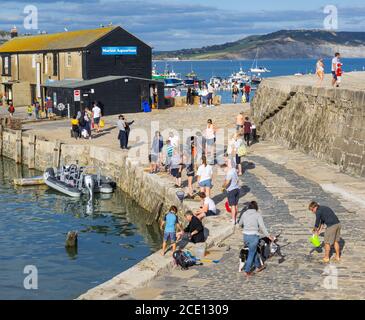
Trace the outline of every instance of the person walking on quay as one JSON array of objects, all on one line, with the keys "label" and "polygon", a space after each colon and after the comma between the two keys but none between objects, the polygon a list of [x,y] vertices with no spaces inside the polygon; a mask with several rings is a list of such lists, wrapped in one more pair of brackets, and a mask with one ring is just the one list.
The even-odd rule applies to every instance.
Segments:
[{"label": "person walking on quay", "polygon": [[175,148],[174,153],[171,159],[171,174],[175,179],[175,188],[181,188],[182,180],[183,160],[179,150]]},{"label": "person walking on quay", "polygon": [[187,92],[187,104],[188,106],[192,106],[194,103],[193,98],[194,100],[193,95],[193,89],[190,87],[188,87]]},{"label": "person walking on quay", "polygon": [[213,186],[212,184],[213,178],[213,167],[207,163],[207,159],[206,156],[202,156],[202,163],[199,167],[197,172],[198,182],[200,188],[200,192],[204,192],[210,199],[211,196],[211,190]]},{"label": "person walking on quay", "polygon": [[13,103],[11,102],[8,109],[9,115],[12,119],[13,118],[15,111],[15,109]]},{"label": "person walking on quay", "polygon": [[186,198],[187,199],[194,199],[194,191],[193,186],[195,174],[195,162],[196,154],[197,150],[195,144],[195,136],[190,136],[192,137],[188,138],[187,145],[187,149],[184,154],[184,163],[186,168],[186,172],[188,180],[188,194]]},{"label": "person walking on quay", "polygon": [[100,131],[100,126],[101,114],[101,110],[97,103],[95,102],[94,102],[92,110],[93,120],[94,126],[96,129],[97,133],[101,132]]},{"label": "person walking on quay", "polygon": [[316,74],[319,79],[318,82],[318,86],[322,85],[324,78],[325,72],[323,59],[319,59],[316,64]]},{"label": "person walking on quay", "polygon": [[257,141],[257,129],[255,124],[252,120],[251,125],[252,139],[252,143],[256,143]]},{"label": "person walking on quay", "polygon": [[244,117],[244,113],[242,111],[241,113],[237,115],[236,122],[236,131],[239,131],[243,130],[244,126],[244,121],[245,121]]},{"label": "person walking on quay", "polygon": [[118,139],[120,142],[120,148],[124,150],[125,149],[127,149],[127,139],[126,124],[125,117],[122,115],[120,115],[117,122],[117,126],[119,131],[118,138]]},{"label": "person walking on quay", "polygon": [[237,174],[237,171],[235,167],[235,162],[231,159],[227,157],[225,160],[225,164],[222,166],[225,170],[226,175],[224,183],[222,189],[227,191],[228,203],[231,209],[231,218],[232,216],[231,222],[234,226],[237,222],[238,208],[238,204],[240,196],[240,191],[239,178]]},{"label": "person walking on quay", "polygon": [[216,132],[217,130],[213,123],[212,119],[208,119],[207,123],[207,127],[205,131],[205,140],[206,144],[205,149],[205,153],[209,161],[209,163],[214,165],[215,161],[215,154]]},{"label": "person walking on quay", "polygon": [[249,103],[250,101],[251,87],[248,82],[247,82],[244,87],[244,90],[246,98],[246,102]]},{"label": "person walking on quay", "polygon": [[165,216],[162,222],[161,223],[161,229],[165,228],[164,229],[164,234],[162,252],[162,256],[166,255],[167,243],[170,240],[172,247],[172,255],[176,250],[177,233],[176,230],[178,229],[183,232],[183,228],[179,222],[177,214],[178,210],[176,206],[172,206],[169,211]]},{"label": "person walking on quay", "polygon": [[34,104],[35,118],[38,120],[40,118],[40,114],[39,114],[41,110],[40,109],[40,105],[38,101],[36,100],[34,100]]},{"label": "person walking on quay", "polygon": [[84,120],[84,128],[87,132],[89,140],[93,139],[92,138],[91,129],[92,113],[88,107],[86,107],[82,116],[82,117]]},{"label": "person walking on quay", "polygon": [[170,173],[171,161],[173,155],[174,149],[174,148],[172,145],[170,140],[167,140],[163,148],[164,161],[163,162],[165,166],[165,171]]},{"label": "person walking on quay", "polygon": [[237,132],[237,133],[233,135],[231,140],[229,144],[228,145],[227,151],[228,157],[234,161],[235,162],[235,166],[237,169],[238,174],[240,177],[243,173],[242,162],[242,158],[245,154],[246,150],[244,144],[243,138],[241,132]]},{"label": "person walking on quay", "polygon": [[233,103],[236,104],[237,104],[239,93],[239,89],[237,85],[235,84],[237,83],[235,83],[232,90],[232,95]]},{"label": "person walking on quay", "polygon": [[28,105],[27,108],[27,112],[29,121],[31,118],[32,120],[33,112],[33,107],[32,105]]},{"label": "person walking on quay", "polygon": [[78,120],[76,115],[75,114],[71,120],[71,123],[72,137],[76,139],[76,140],[81,137],[81,131],[79,125],[79,120]]},{"label": "person walking on quay", "polygon": [[340,61],[340,53],[336,52],[338,53],[335,53],[335,57],[332,60],[331,67],[333,80],[332,78],[332,85],[334,88],[337,84],[337,79],[338,81],[337,74],[337,68]]},{"label": "person walking on quay", "polygon": [[248,147],[250,146],[251,130],[251,126],[252,126],[251,122],[250,122],[248,117],[245,118],[244,127],[244,139]]},{"label": "person walking on quay", "polygon": [[331,246],[334,246],[335,251],[336,255],[335,257],[336,261],[340,261],[340,247],[339,243],[341,235],[341,225],[340,221],[334,212],[331,208],[325,206],[321,206],[316,202],[312,201],[309,206],[309,210],[316,215],[315,225],[313,230],[314,234],[320,235],[319,234],[325,224],[326,228],[324,236],[325,250],[325,255],[323,261],[325,263],[329,263],[330,259],[330,254]]},{"label": "person walking on quay", "polygon": [[257,248],[260,238],[260,231],[273,242],[274,238],[268,232],[265,226],[263,219],[261,215],[258,211],[259,210],[257,202],[253,201],[249,205],[248,210],[242,214],[239,223],[238,223],[240,227],[243,227],[243,239],[244,243],[248,245],[249,251],[247,259],[244,270],[246,277],[253,275],[252,270],[255,266],[257,274],[265,269],[265,265],[262,265],[258,255]]},{"label": "person walking on quay", "polygon": [[160,155],[162,151],[163,145],[163,138],[160,133],[159,131],[156,131],[152,142],[151,153],[151,169],[150,174],[154,174],[158,172],[160,168]]},{"label": "person walking on quay", "polygon": [[53,102],[51,98],[51,97],[48,96],[46,100],[45,105],[46,109],[47,117],[51,118],[53,115]]},{"label": "person walking on quay", "polygon": [[214,90],[215,90],[213,85],[211,82],[208,86],[208,98],[207,96],[208,103],[208,107],[214,107],[213,102]]}]

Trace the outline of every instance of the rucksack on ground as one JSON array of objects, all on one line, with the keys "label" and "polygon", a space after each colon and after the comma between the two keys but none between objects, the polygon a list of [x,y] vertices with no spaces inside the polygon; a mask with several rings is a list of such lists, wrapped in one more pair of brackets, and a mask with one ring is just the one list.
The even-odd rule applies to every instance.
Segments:
[{"label": "rucksack on ground", "polygon": [[196,265],[196,260],[187,255],[184,251],[180,250],[178,250],[173,253],[173,257],[177,266],[179,266],[184,270],[188,270],[190,266],[191,267],[195,265]]}]

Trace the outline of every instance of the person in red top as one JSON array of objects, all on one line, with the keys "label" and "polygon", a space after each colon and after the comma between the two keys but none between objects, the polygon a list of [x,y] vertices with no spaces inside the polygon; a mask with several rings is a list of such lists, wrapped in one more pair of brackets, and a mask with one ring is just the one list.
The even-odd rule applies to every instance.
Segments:
[{"label": "person in red top", "polygon": [[342,67],[343,65],[340,61],[337,65],[337,69],[336,72],[337,80],[336,85],[338,88],[340,84],[342,79],[343,72]]},{"label": "person in red top", "polygon": [[249,83],[246,83],[244,87],[244,91],[246,96],[246,102],[249,103],[250,101],[251,85],[250,87]]},{"label": "person in red top", "polygon": [[248,117],[245,118],[244,127],[244,139],[247,144],[248,148],[250,146],[250,142],[251,130],[252,125],[251,122],[250,122]]}]

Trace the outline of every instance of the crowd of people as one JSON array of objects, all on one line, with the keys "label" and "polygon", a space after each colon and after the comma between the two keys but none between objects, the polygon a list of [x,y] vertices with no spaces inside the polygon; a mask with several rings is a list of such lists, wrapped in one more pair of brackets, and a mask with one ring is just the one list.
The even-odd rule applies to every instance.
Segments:
[{"label": "crowd of people", "polygon": [[[197,196],[200,202],[200,208],[194,212],[189,211],[184,214],[188,226],[185,229],[179,220],[177,207],[172,207],[164,218],[161,227],[164,232],[162,255],[166,255],[168,243],[172,244],[172,254],[176,251],[178,241],[183,240],[191,241],[193,244],[206,242],[203,220],[219,213],[211,191],[215,186],[215,165],[219,165],[224,173],[224,180],[221,190],[226,196],[226,208],[231,216],[231,224],[243,227],[243,242],[248,249],[248,254],[244,269],[245,276],[249,277],[264,270],[265,265],[260,258],[257,250],[261,233],[271,241],[275,241],[275,237],[269,234],[256,201],[251,201],[246,209],[240,212],[239,203],[241,194],[242,182],[240,178],[244,172],[242,161],[246,154],[253,136],[257,138],[254,124],[241,112],[237,117],[236,132],[225,148],[224,163],[218,164],[215,160],[214,148],[209,154],[209,148],[214,147],[216,142],[214,137],[216,129],[211,118],[207,122],[207,127],[201,137],[189,137],[184,146],[180,147],[179,137],[171,132],[165,144],[160,132],[156,132],[153,141],[151,151],[151,174],[161,171],[168,171],[175,179],[175,188],[181,188],[181,181],[184,169],[188,180],[187,194],[186,198],[193,199]],[[336,254],[336,260],[340,261],[340,249],[339,245],[341,226],[339,219],[331,209],[312,202],[308,209],[317,215],[313,234],[320,234],[323,230],[323,224],[327,225],[325,236],[325,253],[324,262],[328,264],[330,248],[334,246]],[[199,191],[194,190],[195,177]]]},{"label": "crowd of people", "polygon": [[72,117],[71,122],[71,136],[77,139],[82,138],[92,140],[92,129],[95,129],[96,133],[100,133],[103,126],[104,128],[104,123],[102,119],[101,120],[102,114],[102,110],[97,102],[93,102],[93,106],[91,110],[87,107],[82,110],[84,111],[80,111]]}]

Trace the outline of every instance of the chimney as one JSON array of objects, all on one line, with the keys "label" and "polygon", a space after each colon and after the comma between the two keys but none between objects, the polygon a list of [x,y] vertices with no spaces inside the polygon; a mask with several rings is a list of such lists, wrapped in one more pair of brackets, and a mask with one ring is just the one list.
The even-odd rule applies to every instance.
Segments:
[{"label": "chimney", "polygon": [[18,36],[18,32],[16,26],[14,26],[11,30],[11,38],[19,37]]}]

